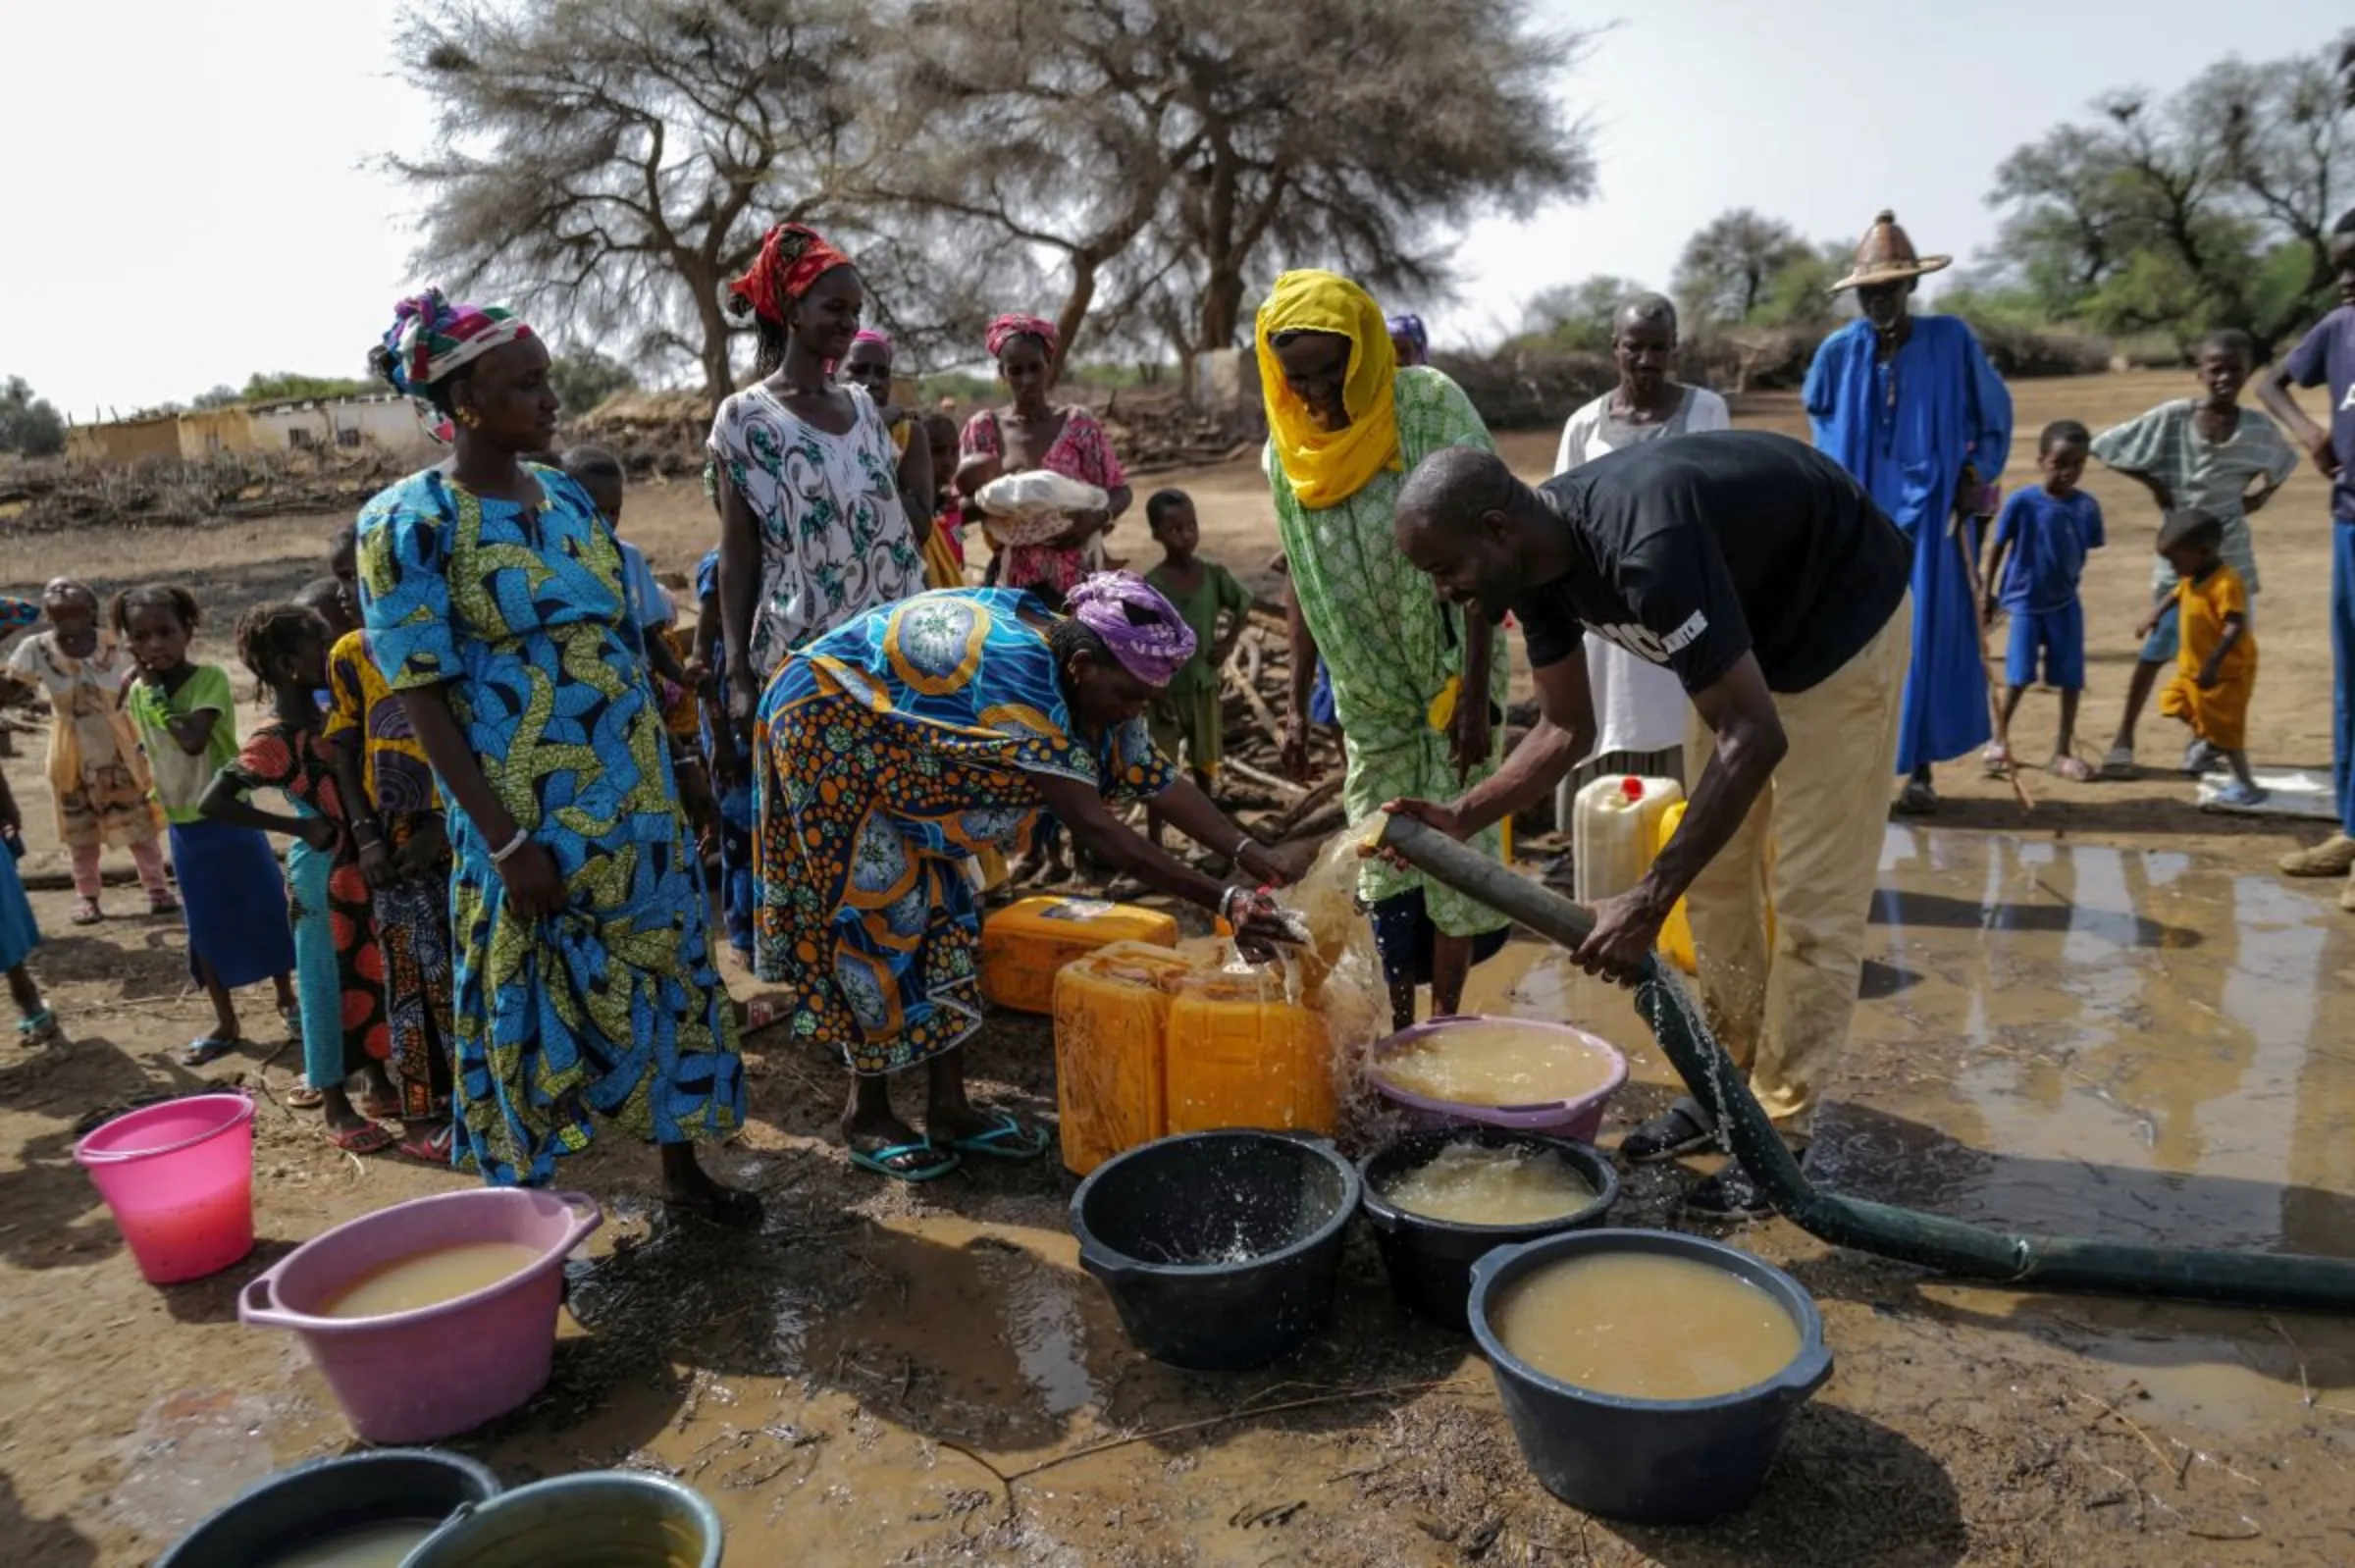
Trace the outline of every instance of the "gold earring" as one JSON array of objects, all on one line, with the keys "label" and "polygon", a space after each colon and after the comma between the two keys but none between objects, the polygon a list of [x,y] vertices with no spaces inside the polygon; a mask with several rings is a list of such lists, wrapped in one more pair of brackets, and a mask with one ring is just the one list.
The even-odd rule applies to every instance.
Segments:
[{"label": "gold earring", "polygon": [[470,407],[459,410],[457,416],[459,421],[470,428],[478,426],[480,422],[480,416],[478,411]]}]

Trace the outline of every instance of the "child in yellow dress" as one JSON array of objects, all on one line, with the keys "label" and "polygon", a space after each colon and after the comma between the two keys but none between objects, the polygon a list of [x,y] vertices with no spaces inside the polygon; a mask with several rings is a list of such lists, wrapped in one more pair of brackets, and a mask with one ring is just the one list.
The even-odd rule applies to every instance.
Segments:
[{"label": "child in yellow dress", "polygon": [[2177,607],[2180,632],[2176,673],[2162,695],[2161,713],[2183,720],[2205,749],[2202,760],[2222,760],[2231,771],[2234,782],[2215,797],[2221,805],[2246,807],[2260,804],[2268,795],[2252,778],[2245,751],[2246,717],[2258,665],[2258,646],[2249,622],[2247,591],[2239,574],[2223,559],[2224,524],[2214,514],[2182,508],[2167,513],[2156,547],[2179,577],[2172,597],[2156,608],[2141,632],[2146,638],[2170,603]]}]

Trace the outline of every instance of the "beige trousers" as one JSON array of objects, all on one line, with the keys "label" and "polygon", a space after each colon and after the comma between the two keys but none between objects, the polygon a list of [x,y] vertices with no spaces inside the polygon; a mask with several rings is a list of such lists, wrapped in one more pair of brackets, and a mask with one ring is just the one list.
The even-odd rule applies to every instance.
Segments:
[{"label": "beige trousers", "polygon": [[[1787,1138],[1808,1138],[1821,1084],[1846,1044],[1860,977],[1865,932],[1883,841],[1898,741],[1900,706],[1913,634],[1910,594],[1877,635],[1846,664],[1808,691],[1774,696],[1788,752],[1740,830],[1689,888],[1688,901],[1703,1012],[1718,1042],[1749,1075],[1753,1092]],[[1688,726],[1688,765],[1696,781],[1714,751],[1714,738],[1696,710]],[[1770,952],[1764,922],[1769,892],[1776,925]]]}]

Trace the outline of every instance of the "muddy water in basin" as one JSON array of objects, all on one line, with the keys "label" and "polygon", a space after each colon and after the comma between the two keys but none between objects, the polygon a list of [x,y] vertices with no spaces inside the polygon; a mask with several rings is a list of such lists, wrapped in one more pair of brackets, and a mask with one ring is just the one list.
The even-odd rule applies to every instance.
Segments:
[{"label": "muddy water in basin", "polygon": [[1385,1055],[1374,1068],[1376,1076],[1411,1093],[1455,1104],[1499,1107],[1537,1105],[1582,1098],[1608,1082],[1615,1067],[1607,1059],[1556,1031],[1522,1026],[1507,1019],[1452,1024]]},{"label": "muddy water in basin", "polygon": [[1550,1151],[1525,1147],[1490,1147],[1468,1141],[1449,1144],[1429,1162],[1404,1173],[1383,1188],[1383,1196],[1401,1210],[1428,1218],[1463,1224],[1504,1226],[1533,1224],[1575,1212],[1595,1200],[1596,1190],[1579,1173]]},{"label": "muddy water in basin", "polygon": [[261,1568],[397,1568],[403,1559],[439,1528],[439,1521],[396,1521],[364,1526],[338,1534],[286,1556],[273,1557]]},{"label": "muddy water in basin", "polygon": [[352,1319],[374,1317],[416,1310],[483,1290],[526,1270],[542,1258],[542,1248],[514,1242],[482,1242],[440,1248],[398,1259],[371,1273],[339,1293],[320,1313],[324,1317]]},{"label": "muddy water in basin", "polygon": [[1685,1258],[1630,1252],[1572,1258],[1549,1264],[1513,1282],[1491,1310],[1493,1332],[1514,1356],[1545,1376],[1592,1391],[1628,1398],[1671,1401],[1709,1398],[1756,1385],[1790,1363],[1801,1348],[1796,1322],[1763,1290],[1725,1270]]}]

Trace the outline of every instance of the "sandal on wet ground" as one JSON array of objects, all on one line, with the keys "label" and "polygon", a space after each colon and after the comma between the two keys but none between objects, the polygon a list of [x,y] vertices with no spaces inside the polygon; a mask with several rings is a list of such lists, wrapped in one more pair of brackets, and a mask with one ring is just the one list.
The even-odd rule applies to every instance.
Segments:
[{"label": "sandal on wet ground", "polygon": [[223,1037],[206,1033],[190,1041],[183,1050],[179,1058],[180,1065],[188,1068],[202,1068],[236,1050],[244,1043],[241,1037]]},{"label": "sandal on wet ground", "polygon": [[1911,816],[1933,815],[1938,810],[1939,801],[1934,789],[1918,780],[1910,780],[1899,795],[1894,809],[1898,814]]},{"label": "sandal on wet ground", "polygon": [[848,1150],[850,1162],[857,1168],[889,1178],[913,1183],[932,1180],[951,1174],[962,1166],[961,1156],[953,1149],[943,1149],[922,1140],[862,1148],[854,1143]]},{"label": "sandal on wet ground", "polygon": [[375,1154],[392,1147],[395,1141],[392,1133],[374,1123],[369,1123],[361,1126],[340,1130],[330,1130],[329,1139],[336,1148],[356,1155]]},{"label": "sandal on wet ground", "polygon": [[948,1147],[960,1153],[1004,1160],[1024,1161],[1037,1158],[1046,1151],[1050,1139],[1043,1128],[1025,1128],[1013,1115],[1000,1113],[994,1124],[981,1131],[949,1140]]},{"label": "sandal on wet ground", "polygon": [[283,1102],[288,1109],[302,1111],[317,1110],[324,1106],[325,1097],[323,1092],[303,1081],[288,1090]]},{"label": "sandal on wet ground", "polygon": [[1986,775],[1991,778],[2001,779],[2009,776],[2015,765],[2014,757],[2001,742],[1990,742],[1981,752],[1981,762]]},{"label": "sandal on wet ground", "polygon": [[102,922],[105,916],[97,901],[91,898],[81,898],[77,901],[69,917],[70,923],[77,926],[87,926]]},{"label": "sandal on wet ground", "polygon": [[60,1034],[58,1021],[52,1010],[44,1008],[20,1019],[17,1028],[23,1043],[28,1046],[43,1045],[56,1040]]},{"label": "sandal on wet ground", "polygon": [[1622,1158],[1631,1164],[1648,1164],[1721,1147],[1716,1123],[1699,1101],[1689,1096],[1678,1096],[1667,1111],[1644,1123],[1624,1137],[1618,1149]]},{"label": "sandal on wet ground", "polygon": [[2047,766],[2047,770],[2053,777],[2071,782],[2084,782],[2093,779],[2094,772],[2090,765],[2074,755],[2055,757]]},{"label": "sandal on wet ground", "polygon": [[2108,752],[2098,770],[2098,775],[2101,779],[2116,781],[2130,781],[2140,777],[2140,770],[2131,748],[2117,745]]}]

